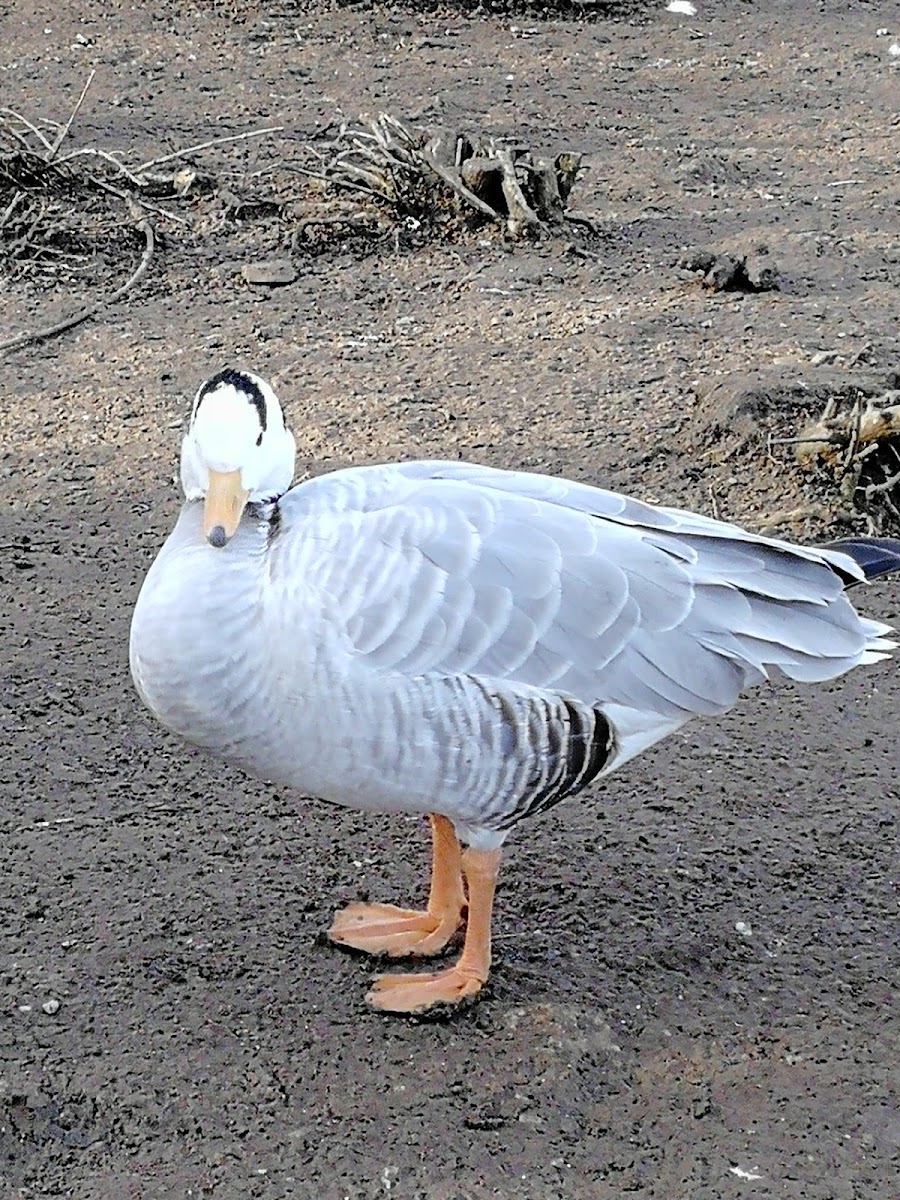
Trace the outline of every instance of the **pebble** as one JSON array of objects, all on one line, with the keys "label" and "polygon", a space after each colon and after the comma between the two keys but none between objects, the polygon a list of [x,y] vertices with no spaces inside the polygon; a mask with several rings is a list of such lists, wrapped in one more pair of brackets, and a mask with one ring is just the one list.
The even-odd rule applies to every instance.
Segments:
[{"label": "pebble", "polygon": [[290,260],[280,259],[245,264],[242,269],[242,274],[246,282],[252,285],[279,286],[284,286],[294,282],[297,277],[297,272]]},{"label": "pebble", "polygon": [[57,1013],[60,1007],[60,1001],[56,999],[51,999],[42,1003],[41,1007],[44,1013],[50,1015]]}]

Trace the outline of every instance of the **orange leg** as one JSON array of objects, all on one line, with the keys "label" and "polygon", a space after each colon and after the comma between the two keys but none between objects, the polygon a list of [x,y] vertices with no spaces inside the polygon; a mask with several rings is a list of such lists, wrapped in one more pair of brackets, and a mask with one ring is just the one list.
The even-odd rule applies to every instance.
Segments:
[{"label": "orange leg", "polygon": [[441,972],[416,974],[383,975],[376,977],[366,999],[375,1009],[400,1013],[418,1013],[439,1005],[451,1006],[477,994],[488,977],[491,960],[491,919],[493,902],[501,850],[481,851],[469,848],[462,856],[462,866],[468,888],[468,923],[462,955],[452,967]]},{"label": "orange leg", "polygon": [[432,814],[430,818],[432,833],[432,875],[429,899],[426,911],[409,910],[386,904],[353,903],[336,913],[328,935],[334,943],[373,954],[393,956],[426,956],[439,953],[453,937],[461,923],[465,900],[462,877],[461,849],[451,822],[445,817]]}]

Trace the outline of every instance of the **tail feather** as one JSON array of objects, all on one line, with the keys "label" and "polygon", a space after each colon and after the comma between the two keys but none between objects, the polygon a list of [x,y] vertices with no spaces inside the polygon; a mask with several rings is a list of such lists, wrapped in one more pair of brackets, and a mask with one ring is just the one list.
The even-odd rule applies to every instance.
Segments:
[{"label": "tail feather", "polygon": [[[866,580],[900,572],[900,540],[891,538],[880,538],[857,536],[839,539],[826,544],[821,548],[844,554],[851,558],[862,571]],[[859,580],[849,578],[848,587]]]}]

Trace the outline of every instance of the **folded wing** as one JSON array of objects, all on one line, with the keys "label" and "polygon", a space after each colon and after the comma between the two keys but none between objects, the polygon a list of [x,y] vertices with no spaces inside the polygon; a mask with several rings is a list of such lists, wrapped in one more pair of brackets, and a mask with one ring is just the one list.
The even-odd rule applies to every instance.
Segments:
[{"label": "folded wing", "polygon": [[696,515],[648,506],[606,491],[550,478],[461,464],[421,462],[346,471],[305,485],[291,493],[289,520],[303,523],[306,537],[291,540],[306,561],[287,574],[321,590],[352,651],[374,671],[477,677],[495,691],[522,685],[599,707],[634,736],[626,758],[694,714],[724,712],[746,686],[761,681],[772,666],[799,680],[829,679],[888,650],[887,627],[859,618],[843,593],[846,581],[861,577],[860,569],[841,553],[793,547]]}]

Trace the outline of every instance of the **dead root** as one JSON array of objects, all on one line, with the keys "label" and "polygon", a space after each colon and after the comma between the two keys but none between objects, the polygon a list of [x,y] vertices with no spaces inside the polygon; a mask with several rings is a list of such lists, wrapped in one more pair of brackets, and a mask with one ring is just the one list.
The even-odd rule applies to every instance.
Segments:
[{"label": "dead root", "polygon": [[99,313],[109,305],[122,298],[138,284],[146,274],[155,248],[155,236],[153,227],[146,215],[137,205],[132,205],[130,214],[136,228],[142,233],[144,240],[144,249],[137,267],[122,284],[107,296],[88,305],[66,318],[47,326],[22,332],[0,342],[0,354],[35,342],[45,340],[71,329]]},{"label": "dead root", "polygon": [[830,398],[818,420],[809,424],[794,438],[779,440],[794,445],[797,462],[807,472],[829,471],[839,482],[840,495],[845,502],[866,514],[872,527],[879,529],[887,522],[900,522],[900,390],[894,389],[877,396],[857,396],[852,400],[836,397]]},{"label": "dead root", "polygon": [[[156,198],[169,197],[176,201],[211,190],[215,183],[189,161],[213,148],[279,132],[282,127],[268,127],[211,139],[143,161],[129,161],[132,156],[94,146],[76,145],[63,151],[95,75],[91,71],[71,112],[62,124],[42,116],[36,119],[9,107],[0,107],[0,262],[10,276],[36,274],[57,280],[83,274],[85,262],[101,255],[107,259],[110,246],[126,248],[116,256],[124,259],[133,236],[110,236],[112,230],[137,230],[142,240],[141,258],[122,283],[58,321],[18,333],[0,342],[0,353],[58,335],[97,315],[137,287],[147,275],[157,242],[151,213],[179,225],[190,225],[192,221],[157,204]],[[110,211],[110,194],[124,206],[125,220],[119,203]]]},{"label": "dead root", "polygon": [[[356,127],[343,123],[334,142],[317,150],[319,169],[302,171],[342,194],[352,193],[360,203],[391,209],[409,226],[490,223],[499,225],[514,240],[528,234],[539,235],[560,227],[567,221],[567,201],[580,171],[581,155],[567,152],[546,158],[535,154],[529,148],[489,137],[478,137],[450,130],[413,131],[396,118],[385,113]],[[315,224],[315,213],[305,217],[307,224]]]}]

